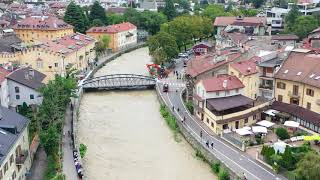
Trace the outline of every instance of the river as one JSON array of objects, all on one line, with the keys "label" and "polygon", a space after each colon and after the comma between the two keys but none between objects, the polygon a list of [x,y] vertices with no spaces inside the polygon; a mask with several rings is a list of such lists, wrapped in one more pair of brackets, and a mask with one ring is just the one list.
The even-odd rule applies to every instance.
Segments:
[{"label": "river", "polygon": [[[84,159],[84,167],[90,180],[193,180],[211,180],[218,179],[211,173],[208,165],[195,157],[194,149],[184,140],[180,142],[175,141],[172,133],[159,113],[159,103],[154,90],[145,90],[143,91],[118,91],[89,93],[85,93],[82,100],[80,108],[79,129],[79,138],[80,142],[86,144],[88,148],[87,153]],[[142,48],[126,54],[109,63],[97,72],[95,76],[117,73],[123,73],[148,74],[147,70],[145,65],[151,61],[147,48]]]}]

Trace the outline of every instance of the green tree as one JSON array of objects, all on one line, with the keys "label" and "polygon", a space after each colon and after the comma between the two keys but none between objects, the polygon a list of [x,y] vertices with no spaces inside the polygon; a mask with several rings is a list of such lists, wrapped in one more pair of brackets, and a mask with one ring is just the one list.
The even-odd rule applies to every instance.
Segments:
[{"label": "green tree", "polygon": [[87,28],[87,19],[83,11],[80,6],[78,6],[72,1],[67,7],[64,17],[64,21],[74,26],[76,32],[78,32],[85,33],[85,32]]},{"label": "green tree", "polygon": [[251,0],[251,2],[255,8],[260,8],[265,2],[265,0]]},{"label": "green tree", "polygon": [[91,8],[89,16],[90,21],[92,21],[96,19],[100,19],[103,24],[106,25],[108,24],[108,21],[105,10],[100,4],[99,1],[95,1]]},{"label": "green tree", "polygon": [[60,137],[57,128],[54,126],[50,126],[47,130],[43,130],[41,131],[40,136],[41,143],[43,146],[47,154],[50,155],[56,154],[58,152],[59,144],[60,141],[59,140]]},{"label": "green tree", "polygon": [[227,170],[223,169],[222,170],[220,169],[218,176],[219,180],[229,180],[230,179],[229,174],[229,172]]},{"label": "green tree", "polygon": [[301,39],[306,38],[309,33],[318,27],[318,23],[317,19],[313,16],[301,16],[297,18],[293,27],[293,33],[299,37]]},{"label": "green tree", "polygon": [[283,128],[281,127],[276,129],[276,133],[279,138],[279,139],[283,140],[291,138],[290,137],[290,136],[286,128]]},{"label": "green tree", "polygon": [[320,158],[319,154],[311,151],[312,152],[308,152],[297,164],[297,167],[295,171],[296,174],[300,177],[306,180],[314,180],[319,179],[320,175]]},{"label": "green tree", "polygon": [[182,9],[186,10],[190,10],[190,2],[187,0],[180,0],[179,5]]},{"label": "green tree", "polygon": [[103,22],[99,19],[94,19],[91,24],[92,27],[95,27],[104,26]]},{"label": "green tree", "polygon": [[84,158],[85,155],[87,150],[87,146],[85,144],[81,143],[79,149],[80,154],[81,158]]},{"label": "green tree", "polygon": [[102,37],[98,42],[96,46],[96,50],[98,54],[104,51],[108,48],[110,40],[111,40],[110,36],[106,35],[103,35]]},{"label": "green tree", "polygon": [[165,0],[165,3],[164,14],[167,16],[168,20],[172,20],[175,16],[176,18],[176,10],[174,6],[174,4],[172,0]]},{"label": "green tree", "polygon": [[216,17],[223,16],[232,16],[232,14],[225,11],[223,6],[221,5],[210,5],[206,7],[203,12],[203,15],[210,18],[211,20],[215,20]]},{"label": "green tree", "polygon": [[295,169],[294,168],[294,164],[295,164],[292,152],[290,147],[288,146],[286,146],[284,153],[282,155],[282,163],[281,165],[285,168],[289,170]]},{"label": "green tree", "polygon": [[109,24],[118,24],[124,22],[124,17],[121,15],[116,14],[114,13],[110,13],[112,14],[108,14],[107,17],[109,21]]},{"label": "green tree", "polygon": [[299,10],[298,6],[295,4],[294,4],[288,14],[286,15],[285,20],[286,25],[285,26],[285,32],[289,33],[293,32],[295,23],[297,18],[300,16],[301,16],[301,12]]},{"label": "green tree", "polygon": [[179,51],[178,52],[178,47],[175,40],[174,36],[162,31],[161,31],[155,35],[151,36],[148,41],[148,45],[150,54],[154,59],[155,63],[160,64],[162,64],[169,61],[173,58],[177,56]]}]

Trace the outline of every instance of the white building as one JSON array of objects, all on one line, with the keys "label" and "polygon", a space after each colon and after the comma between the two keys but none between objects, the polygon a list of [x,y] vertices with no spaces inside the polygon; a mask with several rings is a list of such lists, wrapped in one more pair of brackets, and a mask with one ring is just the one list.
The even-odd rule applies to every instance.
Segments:
[{"label": "white building", "polygon": [[40,105],[42,102],[42,98],[37,90],[44,85],[42,82],[46,76],[39,72],[28,67],[22,68],[15,71],[6,76],[4,80],[1,85],[1,105],[7,108],[14,109],[21,105],[25,102],[28,105]]},{"label": "white building", "polygon": [[28,130],[27,125],[28,127],[29,120],[15,112],[8,109],[4,107],[0,107],[0,114],[1,118],[0,125],[0,141],[1,145],[0,152],[1,153],[0,160],[0,180],[26,180],[26,174],[28,174],[30,170],[31,165],[31,161],[29,149]]}]

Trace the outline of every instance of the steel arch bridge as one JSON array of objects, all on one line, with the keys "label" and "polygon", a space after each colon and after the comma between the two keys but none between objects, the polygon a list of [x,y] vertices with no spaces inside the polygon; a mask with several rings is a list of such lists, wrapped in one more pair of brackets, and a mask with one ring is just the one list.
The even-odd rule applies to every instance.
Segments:
[{"label": "steel arch bridge", "polygon": [[157,80],[155,78],[148,76],[132,74],[111,74],[113,75],[109,75],[101,76],[86,80],[82,83],[82,86],[84,90],[107,90],[126,89],[141,89],[154,88],[155,85]]}]

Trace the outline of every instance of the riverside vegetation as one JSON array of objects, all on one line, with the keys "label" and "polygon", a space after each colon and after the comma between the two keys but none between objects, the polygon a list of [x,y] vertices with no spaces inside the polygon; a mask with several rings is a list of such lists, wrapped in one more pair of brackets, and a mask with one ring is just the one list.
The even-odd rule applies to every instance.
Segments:
[{"label": "riverside vegetation", "polygon": [[168,109],[165,105],[161,105],[160,108],[160,113],[165,120],[170,129],[173,131],[174,135],[174,137],[175,141],[180,142],[181,142],[181,140],[178,136],[178,135],[180,131],[179,132],[179,127],[177,123],[176,118],[170,113]]}]

